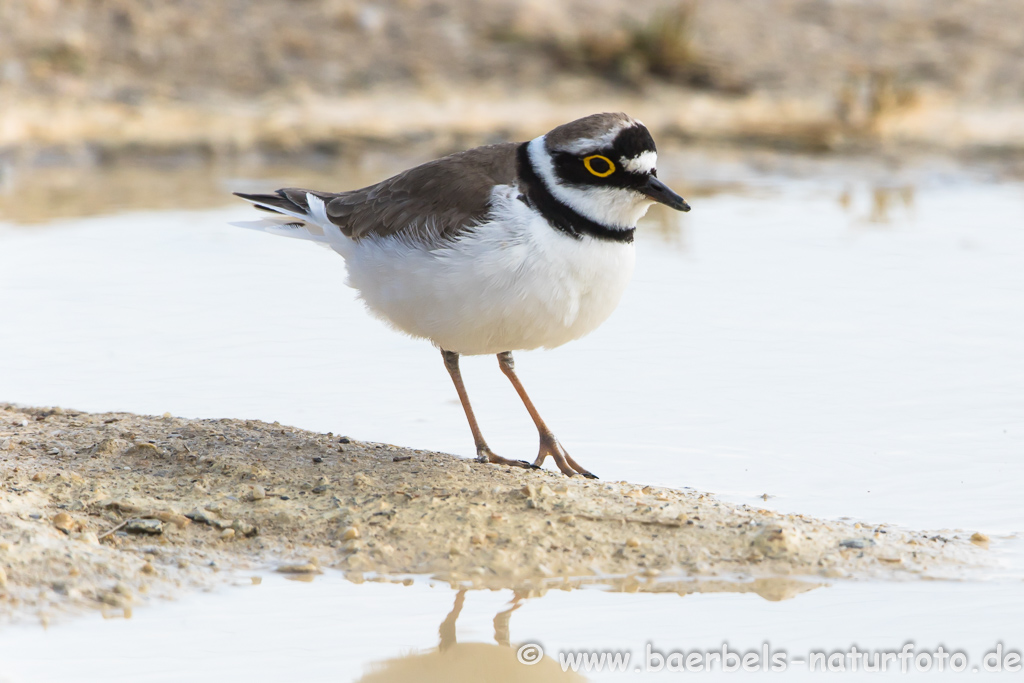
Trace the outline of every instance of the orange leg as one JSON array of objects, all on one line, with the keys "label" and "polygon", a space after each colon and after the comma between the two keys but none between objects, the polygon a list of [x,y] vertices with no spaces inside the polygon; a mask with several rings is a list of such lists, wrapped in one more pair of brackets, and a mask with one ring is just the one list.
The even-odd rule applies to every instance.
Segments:
[{"label": "orange leg", "polygon": [[551,456],[562,473],[571,476],[578,474],[588,478],[597,479],[596,475],[583,468],[570,456],[560,444],[539,414],[514,371],[514,362],[511,352],[501,352],[497,356],[501,370],[511,382],[534,422],[539,432],[540,442],[539,454],[533,465],[538,467],[542,465],[547,456]]},{"label": "orange leg", "polygon": [[459,353],[441,350],[445,365],[454,383],[468,421],[475,443],[478,461],[502,465],[520,467],[530,469],[535,467],[526,461],[508,459],[495,454],[489,447],[484,439],[472,409],[459,367]]}]

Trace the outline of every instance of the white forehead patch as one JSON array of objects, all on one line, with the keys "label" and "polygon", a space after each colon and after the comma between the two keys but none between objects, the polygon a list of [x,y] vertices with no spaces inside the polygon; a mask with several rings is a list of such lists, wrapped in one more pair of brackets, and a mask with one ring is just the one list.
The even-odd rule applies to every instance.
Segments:
[{"label": "white forehead patch", "polygon": [[621,157],[620,164],[626,171],[634,173],[648,174],[656,168],[657,160],[657,156],[656,152],[648,150],[643,152],[637,156],[632,158]]},{"label": "white forehead patch", "polygon": [[574,141],[563,148],[563,151],[573,154],[579,155],[611,147],[619,134],[624,129],[636,124],[632,121],[624,121],[618,123],[601,135],[595,138],[582,138]]}]

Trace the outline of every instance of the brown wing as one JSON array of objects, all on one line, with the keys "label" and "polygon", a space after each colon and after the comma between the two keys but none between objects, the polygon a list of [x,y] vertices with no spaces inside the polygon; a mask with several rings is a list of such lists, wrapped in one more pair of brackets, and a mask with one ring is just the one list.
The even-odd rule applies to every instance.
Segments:
[{"label": "brown wing", "polygon": [[489,211],[492,189],[496,184],[512,185],[516,182],[516,142],[481,147],[458,153],[418,166],[379,183],[362,189],[338,194],[327,200],[327,214],[331,221],[339,226],[345,234],[356,240],[370,236],[406,235],[415,239],[433,239],[453,236],[477,222],[484,220]]}]

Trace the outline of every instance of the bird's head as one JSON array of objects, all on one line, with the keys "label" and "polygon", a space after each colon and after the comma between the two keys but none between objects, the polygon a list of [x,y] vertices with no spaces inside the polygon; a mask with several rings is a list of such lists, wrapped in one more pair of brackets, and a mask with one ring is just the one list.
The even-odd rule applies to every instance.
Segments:
[{"label": "bird's head", "polygon": [[592,115],[564,124],[529,142],[529,156],[535,170],[554,197],[589,219],[612,228],[632,229],[654,201],[681,211],[690,211],[687,202],[658,179],[656,171],[657,157],[656,146],[648,129],[640,122],[622,113],[605,113]]}]

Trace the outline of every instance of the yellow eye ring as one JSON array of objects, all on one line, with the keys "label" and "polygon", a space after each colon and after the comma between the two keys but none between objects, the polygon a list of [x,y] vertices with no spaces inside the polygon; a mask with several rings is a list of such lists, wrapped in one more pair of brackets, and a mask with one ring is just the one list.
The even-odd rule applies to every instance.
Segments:
[{"label": "yellow eye ring", "polygon": [[[603,178],[612,174],[615,170],[615,166],[613,162],[605,156],[599,155],[592,155],[583,159],[584,165],[589,172],[595,176]],[[598,171],[593,168],[592,163],[595,159],[600,160],[607,164],[607,170],[603,171]]]}]

